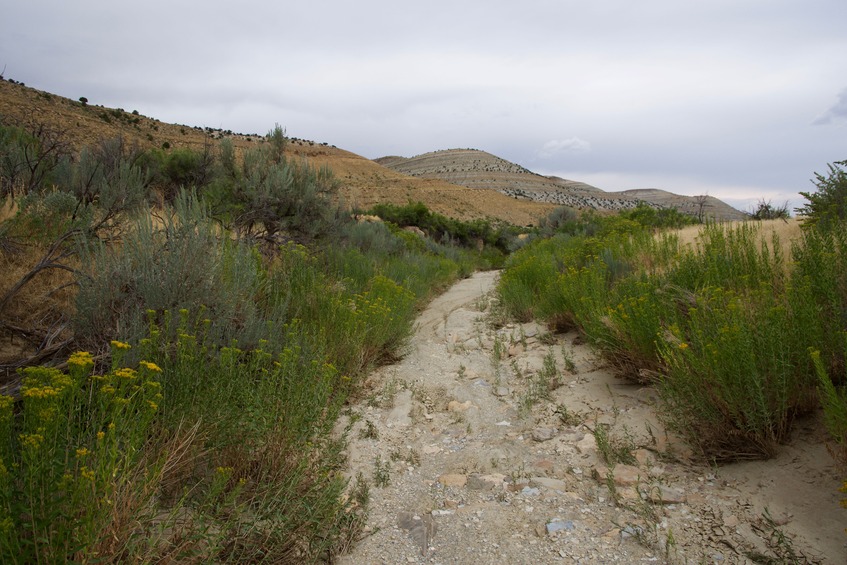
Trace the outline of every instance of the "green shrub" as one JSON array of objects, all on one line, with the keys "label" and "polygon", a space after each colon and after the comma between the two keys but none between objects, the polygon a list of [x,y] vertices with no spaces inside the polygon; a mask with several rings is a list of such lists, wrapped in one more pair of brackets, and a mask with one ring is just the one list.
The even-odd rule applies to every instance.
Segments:
[{"label": "green shrub", "polygon": [[41,366],[23,370],[20,416],[13,416],[13,400],[0,395],[0,554],[4,563],[61,562],[83,560],[88,557],[114,555],[103,551],[119,536],[125,540],[131,533],[129,525],[115,520],[115,516],[143,512],[155,491],[149,487],[161,470],[144,462],[151,428],[162,400],[159,367],[146,361],[140,362],[137,370],[120,367],[120,350],[127,344],[115,343],[115,366],[104,375],[90,375],[94,362],[90,353],[75,353],[68,361],[69,373]]},{"label": "green shrub", "polygon": [[[830,451],[841,465],[847,464],[847,389],[842,385],[837,387],[830,375],[828,375],[819,350],[810,350],[810,354],[813,361],[818,379],[818,389],[824,413],[824,419],[826,427],[834,443]],[[842,333],[841,335],[847,350],[847,333]],[[840,379],[836,377],[835,381],[844,381],[843,373]]]},{"label": "green shrub", "polygon": [[659,382],[659,392],[666,407],[663,412],[672,428],[680,432],[707,458],[719,460],[771,457],[779,444],[785,439],[795,416],[810,411],[814,406],[814,382],[797,362],[799,355],[791,314],[785,307],[783,299],[766,287],[744,295],[714,287],[701,289],[683,327],[670,327],[670,334],[661,345],[663,358],[667,366],[667,376]]},{"label": "green shrub", "polygon": [[159,219],[162,225],[154,225],[153,218],[146,214],[135,220],[119,247],[95,241],[84,251],[83,260],[86,269],[79,282],[74,323],[78,339],[91,348],[114,339],[137,341],[145,331],[144,311],[151,309],[160,312],[206,305],[215,324],[208,330],[224,344],[236,337],[247,346],[253,346],[263,330],[253,300],[259,287],[261,270],[253,251],[228,238],[219,238],[218,231],[196,198],[186,193],[177,200],[174,208],[166,207]]},{"label": "green shrub", "polygon": [[690,215],[680,212],[674,208],[655,208],[640,202],[634,209],[621,211],[620,215],[625,218],[634,221],[647,228],[660,229],[670,228],[677,229],[697,223],[697,219]]},{"label": "green shrub", "polygon": [[799,192],[809,202],[795,211],[802,216],[804,226],[810,226],[847,220],[847,172],[843,169],[847,165],[847,161],[838,161],[827,166],[829,170],[826,176],[815,172],[814,183],[817,189],[815,192]]},{"label": "green shrub", "polygon": [[847,362],[847,353],[842,346],[841,334],[847,330],[847,230],[844,223],[836,222],[804,230],[802,237],[791,247],[794,267],[788,297],[798,315],[803,317],[796,323],[805,328],[807,339],[805,346],[810,346],[820,351],[820,359],[829,374],[840,384]]}]

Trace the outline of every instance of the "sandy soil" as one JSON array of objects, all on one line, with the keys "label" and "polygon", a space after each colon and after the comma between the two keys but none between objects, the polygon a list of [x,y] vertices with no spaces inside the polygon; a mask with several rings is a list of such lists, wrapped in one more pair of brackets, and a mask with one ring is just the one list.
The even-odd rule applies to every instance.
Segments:
[{"label": "sandy soil", "polygon": [[[496,273],[488,272],[463,280],[433,302],[421,315],[407,355],[400,363],[379,369],[370,377],[371,394],[353,407],[340,428],[353,421],[349,447],[349,475],[361,474],[371,485],[370,515],[363,537],[339,563],[720,563],[847,563],[847,510],[839,508],[839,474],[825,448],[819,422],[802,422],[791,441],[774,460],[712,467],[693,461],[682,444],[666,434],[658,420],[655,391],[616,379],[574,333],[552,336],[535,323],[494,328],[489,313]],[[636,456],[635,465],[607,465],[594,436],[598,426],[607,426],[611,443]],[[544,370],[544,358],[552,355],[557,367],[554,376]],[[550,397],[537,398],[542,388]]]}]

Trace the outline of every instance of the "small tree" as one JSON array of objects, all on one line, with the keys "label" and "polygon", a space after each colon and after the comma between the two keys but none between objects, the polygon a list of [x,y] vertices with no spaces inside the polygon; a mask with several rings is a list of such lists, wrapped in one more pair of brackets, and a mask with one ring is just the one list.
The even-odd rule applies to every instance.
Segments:
[{"label": "small tree", "polygon": [[828,165],[829,173],[825,176],[816,172],[813,182],[818,190],[814,192],[799,192],[802,196],[808,200],[808,204],[794,210],[800,215],[804,217],[804,226],[823,225],[831,224],[847,218],[847,173],[844,169],[847,164],[847,160],[843,160]]},{"label": "small tree", "polygon": [[780,206],[773,205],[770,201],[766,201],[763,199],[758,202],[756,209],[751,215],[753,219],[760,220],[772,220],[777,219],[788,220],[790,217],[790,213],[788,209],[788,203],[786,202]]},{"label": "small tree", "polygon": [[704,194],[702,195],[698,195],[693,197],[696,210],[696,217],[699,223],[703,223],[705,220],[706,212],[706,208],[711,207],[708,194]]},{"label": "small tree", "polygon": [[88,102],[88,100],[85,96],[79,98],[80,103],[84,106],[86,106]]}]

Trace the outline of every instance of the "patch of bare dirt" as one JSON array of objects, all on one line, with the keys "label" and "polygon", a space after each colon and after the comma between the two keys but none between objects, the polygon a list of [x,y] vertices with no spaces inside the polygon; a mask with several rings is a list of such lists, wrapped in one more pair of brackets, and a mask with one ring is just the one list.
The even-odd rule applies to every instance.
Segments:
[{"label": "patch of bare dirt", "polygon": [[[843,563],[847,558],[847,510],[839,508],[839,474],[825,448],[819,422],[804,422],[775,460],[711,467],[694,461],[683,444],[665,432],[657,416],[656,391],[616,379],[575,334],[551,335],[536,323],[492,327],[489,316],[497,274],[489,271],[459,282],[422,312],[406,357],[397,364],[381,368],[370,377],[373,393],[352,408],[339,426],[352,425],[348,450],[350,478],[359,475],[370,483],[370,514],[364,535],[340,563],[668,563]],[[628,460],[612,465],[603,456],[606,451]]]}]

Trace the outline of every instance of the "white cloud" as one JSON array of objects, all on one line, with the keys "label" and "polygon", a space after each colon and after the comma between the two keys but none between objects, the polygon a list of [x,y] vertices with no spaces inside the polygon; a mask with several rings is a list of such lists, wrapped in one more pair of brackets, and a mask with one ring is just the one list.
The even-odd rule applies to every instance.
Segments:
[{"label": "white cloud", "polygon": [[537,157],[541,159],[547,159],[569,153],[583,153],[591,150],[591,143],[578,137],[571,137],[566,139],[556,139],[547,141],[537,153]]}]

